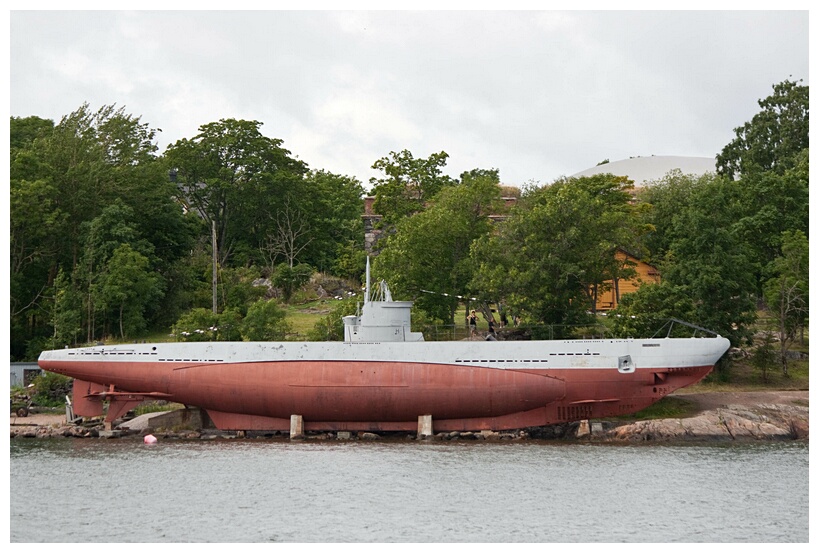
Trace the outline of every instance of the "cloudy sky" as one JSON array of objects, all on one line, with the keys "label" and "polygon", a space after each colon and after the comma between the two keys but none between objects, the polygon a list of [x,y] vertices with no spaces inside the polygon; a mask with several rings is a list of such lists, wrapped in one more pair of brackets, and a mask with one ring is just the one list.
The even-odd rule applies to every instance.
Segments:
[{"label": "cloudy sky", "polygon": [[417,158],[444,150],[450,155],[446,172],[454,176],[472,168],[498,168],[504,184],[545,183],[586,169],[602,161],[649,155],[715,156],[734,136],[733,129],[751,119],[774,84],[790,78],[808,84],[809,14],[805,11],[329,11],[14,11],[10,11],[10,115],[59,119],[87,102],[94,109],[115,103],[159,132],[160,153],[174,141],[195,136],[200,125],[228,117],[261,121],[264,135],[282,139],[286,148],[312,168],[358,177],[364,184],[379,174],[370,168],[377,159],[407,148]]}]

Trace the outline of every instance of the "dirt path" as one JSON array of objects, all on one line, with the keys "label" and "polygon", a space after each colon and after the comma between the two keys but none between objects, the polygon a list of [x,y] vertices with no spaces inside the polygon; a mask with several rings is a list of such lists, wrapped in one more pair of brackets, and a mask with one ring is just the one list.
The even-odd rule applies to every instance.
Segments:
[{"label": "dirt path", "polygon": [[26,417],[19,417],[14,414],[11,414],[10,419],[10,426],[47,426],[64,424],[66,422],[66,418],[65,414],[31,414]]}]

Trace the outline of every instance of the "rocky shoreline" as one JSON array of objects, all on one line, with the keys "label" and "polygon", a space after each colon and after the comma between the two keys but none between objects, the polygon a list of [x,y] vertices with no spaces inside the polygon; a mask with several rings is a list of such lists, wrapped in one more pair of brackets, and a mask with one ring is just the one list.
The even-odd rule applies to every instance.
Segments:
[{"label": "rocky shoreline", "polygon": [[[443,432],[423,437],[424,441],[508,441],[541,440],[579,441],[605,443],[676,442],[739,442],[801,440],[809,440],[809,395],[807,391],[707,394],[678,395],[703,409],[692,417],[645,420],[632,422],[614,421],[584,421],[511,431]],[[106,431],[101,421],[92,420],[77,424],[67,424],[65,415],[36,415],[24,418],[11,416],[10,438],[141,438],[149,434],[160,440],[266,439],[290,440],[288,432],[228,432],[202,428],[186,409],[174,412],[149,414],[120,424],[116,429]],[[411,433],[323,432],[306,435],[302,440],[417,440],[417,436]]]}]

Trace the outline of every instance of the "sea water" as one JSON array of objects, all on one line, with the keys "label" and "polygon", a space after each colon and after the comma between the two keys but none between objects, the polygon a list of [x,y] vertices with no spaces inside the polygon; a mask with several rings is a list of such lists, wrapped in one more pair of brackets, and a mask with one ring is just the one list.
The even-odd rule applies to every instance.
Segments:
[{"label": "sea water", "polygon": [[267,440],[164,441],[148,446],[137,440],[70,439],[12,439],[10,445],[10,542],[807,542],[809,538],[809,446],[804,442],[709,445],[600,445],[546,442],[362,442],[358,441],[294,442]]}]

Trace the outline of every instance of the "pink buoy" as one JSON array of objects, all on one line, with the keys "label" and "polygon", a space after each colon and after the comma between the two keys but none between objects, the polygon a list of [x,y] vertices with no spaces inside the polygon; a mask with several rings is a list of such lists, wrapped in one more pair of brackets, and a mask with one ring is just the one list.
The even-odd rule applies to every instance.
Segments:
[{"label": "pink buoy", "polygon": [[144,436],[144,443],[147,444],[153,444],[157,442],[157,438],[151,434],[147,434],[149,435]]}]

